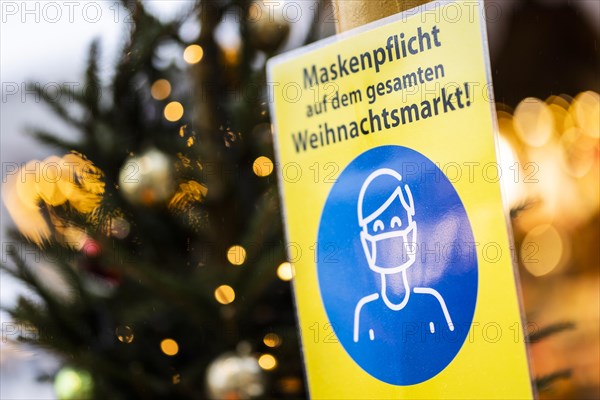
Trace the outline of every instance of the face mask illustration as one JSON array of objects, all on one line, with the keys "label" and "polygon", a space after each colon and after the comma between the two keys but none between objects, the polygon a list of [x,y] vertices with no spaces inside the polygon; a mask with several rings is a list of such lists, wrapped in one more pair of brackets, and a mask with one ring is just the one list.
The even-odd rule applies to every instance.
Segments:
[{"label": "face mask illustration", "polygon": [[360,232],[362,246],[370,268],[377,273],[390,274],[400,272],[413,264],[415,260],[417,248],[416,249],[417,227],[415,221],[410,221],[409,226],[403,230],[392,231],[374,235],[369,234],[365,229]]},{"label": "face mask illustration", "polygon": [[[412,218],[415,214],[414,204],[411,191],[408,185],[401,186],[402,178],[400,174],[392,169],[382,168],[372,173],[362,185],[358,200],[358,220],[361,227],[360,237],[364,253],[371,270],[381,274],[391,274],[403,271],[413,264],[416,258],[417,224]],[[385,193],[385,186],[377,185],[374,181],[385,179],[394,188],[388,198],[384,201],[376,202],[367,215],[364,211],[368,209],[369,201],[364,199],[370,197],[369,193]],[[375,222],[371,228],[373,232],[377,232],[377,224],[381,224],[378,229],[383,229],[382,221],[375,220],[387,214],[383,219],[390,221],[389,225],[392,230],[380,233],[369,233],[368,227],[374,220]],[[401,221],[407,219],[407,227],[403,229],[393,229],[396,224],[399,228]],[[391,215],[388,213],[395,209]],[[372,185],[375,189],[371,190]]]}]

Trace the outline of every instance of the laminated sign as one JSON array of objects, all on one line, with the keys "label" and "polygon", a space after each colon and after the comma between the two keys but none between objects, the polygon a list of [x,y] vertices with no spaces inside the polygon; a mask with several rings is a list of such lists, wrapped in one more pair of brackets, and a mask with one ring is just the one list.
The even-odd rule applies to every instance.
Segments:
[{"label": "laminated sign", "polygon": [[497,161],[495,135],[496,125],[482,1],[455,1],[429,4],[271,59],[268,68],[277,161],[287,237],[288,255],[295,269],[294,290],[310,395],[316,399],[451,398],[456,399],[481,398],[524,399],[533,397],[518,294],[512,262],[511,241],[500,188],[501,169]]}]

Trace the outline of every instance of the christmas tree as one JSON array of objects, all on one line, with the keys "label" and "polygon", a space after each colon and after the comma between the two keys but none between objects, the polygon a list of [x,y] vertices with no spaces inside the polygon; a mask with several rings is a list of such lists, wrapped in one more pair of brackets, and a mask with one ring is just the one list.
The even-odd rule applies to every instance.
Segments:
[{"label": "christmas tree", "polygon": [[[81,133],[81,141],[69,142],[40,128],[34,133],[40,141],[59,150],[61,157],[54,156],[42,162],[43,175],[10,182],[5,186],[5,202],[20,232],[13,232],[11,238],[53,257],[53,267],[62,279],[59,295],[18,251],[9,251],[13,263],[2,268],[30,287],[38,298],[21,298],[10,315],[37,330],[34,338],[20,338],[58,354],[65,364],[55,381],[58,395],[64,398],[207,398],[296,397],[304,395],[299,348],[290,289],[291,265],[286,261],[273,160],[264,65],[267,57],[275,52],[289,35],[288,21],[270,17],[263,4],[240,1],[201,2],[191,12],[201,29],[196,41],[184,42],[178,33],[184,19],[164,23],[149,13],[141,2],[123,1],[124,11],[132,16],[131,32],[111,82],[101,82],[98,76],[101,42],[91,45],[83,93],[62,86],[61,99],[73,99],[73,103],[55,101],[43,90],[38,93],[57,114]],[[227,15],[235,17],[243,42],[226,48],[215,41],[215,30]],[[156,63],[163,46],[180,46],[185,63]],[[30,203],[25,206],[8,198],[18,190]]]}]

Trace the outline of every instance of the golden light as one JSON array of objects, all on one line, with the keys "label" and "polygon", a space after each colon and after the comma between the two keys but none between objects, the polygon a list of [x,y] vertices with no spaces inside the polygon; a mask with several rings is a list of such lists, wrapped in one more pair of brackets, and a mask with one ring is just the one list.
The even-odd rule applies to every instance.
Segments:
[{"label": "golden light", "polygon": [[208,193],[207,187],[191,179],[190,181],[181,183],[178,188],[178,189],[169,202],[169,208],[173,210],[183,210],[191,206],[192,203],[198,202],[202,202]]},{"label": "golden light", "polygon": [[516,108],[513,120],[516,133],[523,142],[532,147],[542,147],[549,141],[554,131],[554,117],[549,107],[543,102],[536,98],[525,98]]},{"label": "golden light", "polygon": [[[90,213],[98,206],[104,193],[103,173],[89,161],[74,153],[70,153],[62,157],[52,156],[41,162],[37,160],[30,161],[16,171],[5,178],[6,182],[3,186],[3,200],[10,214],[18,229],[33,242],[40,244],[49,237],[49,228],[46,220],[40,211],[40,206],[46,204],[50,206],[58,206],[68,201],[73,208],[83,213]],[[59,234],[60,226],[55,226]]]},{"label": "golden light", "polygon": [[233,245],[228,249],[227,254],[227,258],[229,262],[233,265],[239,266],[243,264],[245,262],[246,256],[246,251],[242,246],[238,245]]},{"label": "golden light", "polygon": [[289,394],[294,394],[300,392],[302,389],[302,381],[297,377],[291,376],[280,378],[279,385],[282,391]]},{"label": "golden light", "polygon": [[[50,230],[36,203],[27,197],[29,192],[36,196],[35,186],[35,180],[32,180],[34,186],[27,190],[20,189],[21,193],[17,190],[23,183],[24,176],[21,168],[14,174],[7,174],[5,178],[6,180],[2,187],[1,193],[4,204],[12,219],[19,231],[34,243],[39,244],[48,239],[50,235]],[[21,198],[25,198],[26,203],[21,202]]]},{"label": "golden light", "polygon": [[187,140],[187,147],[192,147],[195,141],[193,137],[189,137]]},{"label": "golden light", "polygon": [[254,161],[253,166],[253,171],[257,176],[261,177],[265,177],[269,175],[273,172],[273,163],[268,157],[264,156],[260,156]]},{"label": "golden light", "polygon": [[[67,182],[59,181],[61,189],[68,199],[70,204],[77,210],[82,213],[87,214],[91,213],[100,203],[103,197],[105,184],[103,181],[103,172],[90,161],[74,153],[70,153],[63,156],[63,162],[67,171]],[[67,196],[66,192],[70,193]]]},{"label": "golden light", "polygon": [[277,361],[273,355],[269,354],[264,354],[259,357],[258,362],[259,366],[263,369],[266,370],[272,370],[276,368],[277,366]]},{"label": "golden light", "polygon": [[571,117],[569,112],[563,107],[556,104],[551,104],[548,106],[554,118],[556,131],[559,133],[570,127],[574,125]]},{"label": "golden light", "polygon": [[230,65],[237,65],[239,62],[239,58],[240,54],[238,46],[233,48],[224,48],[223,51],[223,56],[226,63]]},{"label": "golden light", "polygon": [[132,343],[134,339],[134,335],[133,330],[128,326],[124,325],[116,328],[115,333],[117,337],[118,340],[123,343],[128,344]]},{"label": "golden light", "polygon": [[177,102],[178,101],[174,101],[167,104],[164,109],[164,116],[167,120],[171,122],[175,122],[181,119],[184,113],[184,109],[181,103]]},{"label": "golden light", "polygon": [[192,44],[194,45],[189,45],[184,51],[183,57],[185,61],[189,64],[195,64],[201,61],[201,60],[203,56],[203,51],[202,47],[196,44]]},{"label": "golden light", "polygon": [[572,112],[574,115],[575,120],[578,126],[581,127],[585,134],[593,138],[600,138],[600,95],[592,91],[587,91],[577,95],[572,105],[573,107]]},{"label": "golden light", "polygon": [[500,133],[507,137],[513,137],[514,135],[513,117],[510,113],[503,111],[498,110],[497,115],[498,125]]},{"label": "golden light", "polygon": [[574,177],[580,178],[586,175],[592,168],[594,164],[597,142],[598,141],[584,134],[582,129],[575,127],[564,132],[561,138],[561,143],[565,151],[566,167],[568,173]]},{"label": "golden light", "polygon": [[23,168],[21,168],[17,176],[15,183],[16,192],[22,205],[36,211],[38,207],[39,198],[37,186],[37,182],[39,175],[40,160],[32,160],[27,162]]},{"label": "golden light", "polygon": [[225,305],[229,304],[233,302],[235,298],[235,292],[231,286],[227,285],[221,285],[215,290],[214,295],[216,300],[220,303]]},{"label": "golden light", "polygon": [[171,89],[172,91],[171,85],[168,80],[164,79],[159,79],[152,84],[151,89],[151,96],[156,100],[163,100],[167,98],[171,93]]},{"label": "golden light", "polygon": [[52,206],[58,206],[66,202],[67,198],[63,192],[59,188],[58,183],[61,179],[62,173],[62,159],[56,156],[49,157],[41,163],[39,174],[36,180],[36,186],[39,196],[48,204]]},{"label": "golden light", "polygon": [[550,273],[558,267],[562,265],[563,260],[567,259],[565,253],[569,250],[563,237],[554,226],[548,224],[544,224],[536,227],[527,233],[521,245],[520,257],[523,264],[528,271],[534,276],[539,277]]},{"label": "golden light", "polygon": [[69,158],[72,154],[67,154],[61,158],[61,174],[60,179],[57,183],[57,187],[66,198],[70,199],[76,189],[74,173],[74,165],[73,160]]},{"label": "golden light", "polygon": [[277,271],[277,276],[283,281],[289,281],[293,278],[295,273],[294,270],[293,266],[288,262],[283,262],[278,266]]},{"label": "golden light", "polygon": [[520,203],[522,201],[523,191],[520,184],[521,180],[519,179],[522,174],[521,168],[516,154],[510,143],[503,135],[499,135],[499,162],[502,173],[501,178],[501,182],[510,206]]},{"label": "golden light", "polygon": [[570,100],[564,95],[563,96],[551,95],[546,99],[546,103],[550,106],[556,106],[561,108],[565,110],[568,110],[570,104]]},{"label": "golden light", "polygon": [[160,345],[161,349],[161,351],[165,354],[169,356],[173,356],[177,354],[179,351],[179,347],[178,343],[174,340],[169,338],[163,340]]},{"label": "golden light", "polygon": [[274,348],[280,346],[281,342],[281,340],[280,336],[274,333],[269,333],[265,335],[263,339],[263,343],[268,347]]},{"label": "golden light", "polygon": [[74,191],[69,199],[69,203],[78,211],[83,214],[88,214],[92,213],[101,202],[101,196],[78,189]]}]

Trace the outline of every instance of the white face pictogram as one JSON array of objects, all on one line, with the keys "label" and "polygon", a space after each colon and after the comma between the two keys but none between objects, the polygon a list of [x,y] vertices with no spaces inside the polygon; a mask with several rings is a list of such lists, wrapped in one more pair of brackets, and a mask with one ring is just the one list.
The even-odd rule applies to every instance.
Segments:
[{"label": "white face pictogram", "polygon": [[[413,199],[409,187],[405,184],[403,192],[401,177],[396,171],[389,169],[380,169],[371,174],[364,182],[360,192],[358,204],[358,214],[359,224],[362,228],[360,235],[364,252],[370,268],[374,271],[383,274],[390,274],[400,272],[408,268],[414,263],[416,255],[417,225],[413,218],[415,212]],[[377,178],[383,176],[389,176],[395,178],[398,182],[398,186],[383,204],[376,210],[369,215],[364,215],[363,204],[365,195],[371,183]]]}]

